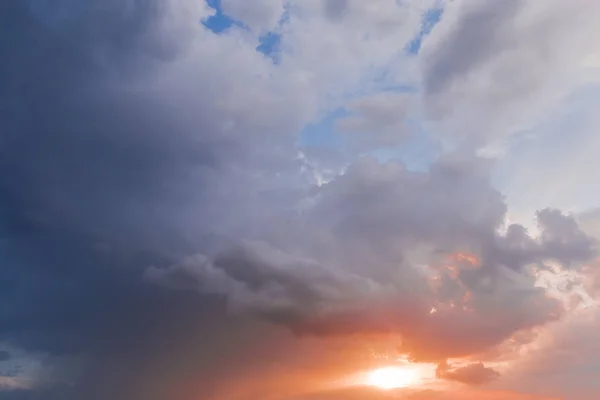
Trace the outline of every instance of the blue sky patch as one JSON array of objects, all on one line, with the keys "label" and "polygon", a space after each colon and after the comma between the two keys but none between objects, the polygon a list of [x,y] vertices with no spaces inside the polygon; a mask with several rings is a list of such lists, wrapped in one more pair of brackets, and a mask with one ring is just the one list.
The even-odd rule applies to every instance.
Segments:
[{"label": "blue sky patch", "polygon": [[349,114],[345,108],[338,108],[317,122],[307,125],[301,133],[299,139],[299,146],[308,146],[332,148],[340,148],[343,144],[343,139],[338,132],[336,132],[335,126],[336,120],[349,115]]},{"label": "blue sky patch", "polygon": [[224,14],[221,5],[221,0],[206,0],[207,4],[217,12],[212,16],[203,21],[202,20],[202,24],[213,32],[218,34],[228,29],[233,26],[245,28],[247,27],[240,21],[234,19]]},{"label": "blue sky patch", "polygon": [[441,19],[444,11],[442,7],[436,7],[426,11],[423,16],[423,19],[420,32],[417,35],[407,46],[407,52],[414,55],[418,54],[421,48],[423,39],[429,34]]},{"label": "blue sky patch", "polygon": [[278,52],[281,39],[281,35],[275,32],[269,32],[259,37],[259,44],[256,48],[256,50],[271,58],[275,63],[279,62]]},{"label": "blue sky patch", "polygon": [[[214,33],[219,34],[234,26],[244,29],[248,29],[247,25],[243,22],[230,17],[223,12],[221,0],[206,0],[208,5],[215,10],[215,14],[202,22],[203,25]],[[259,43],[256,49],[259,52],[272,59],[274,63],[279,63],[279,57],[277,56],[279,44],[281,40],[281,35],[276,32],[268,32],[258,37]],[[285,22],[286,15],[285,13],[280,22],[280,25]]]}]

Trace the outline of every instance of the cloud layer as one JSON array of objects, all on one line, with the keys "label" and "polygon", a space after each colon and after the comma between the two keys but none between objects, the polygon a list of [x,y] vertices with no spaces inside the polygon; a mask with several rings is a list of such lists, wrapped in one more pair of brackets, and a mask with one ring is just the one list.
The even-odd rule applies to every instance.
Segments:
[{"label": "cloud layer", "polygon": [[[213,399],[217,400],[367,398],[386,394],[331,383],[380,364],[370,350],[391,342],[387,357],[436,364],[439,387],[393,392],[402,399],[494,398],[537,399],[511,392],[457,389],[449,382],[473,385],[498,384],[506,374],[501,364],[514,351],[531,347],[538,332],[569,317],[584,296],[572,297],[580,287],[597,294],[596,240],[588,219],[550,207],[538,209],[535,226],[508,221],[510,205],[496,187],[494,171],[500,161],[481,155],[526,125],[532,125],[576,87],[590,83],[593,69],[583,62],[594,54],[595,17],[600,8],[581,0],[566,6],[556,0],[533,6],[521,1],[479,2],[317,0],[301,1],[241,1],[78,1],[5,0],[0,8],[0,109],[0,263],[1,279],[0,340],[10,351],[0,351],[0,399],[122,400]],[[423,161],[421,168],[410,168],[403,155],[423,140],[440,154]],[[541,277],[560,273],[579,283],[555,290],[540,284]],[[443,11],[441,21],[426,38],[422,31],[431,10]],[[278,38],[275,55],[260,49],[268,35]],[[315,138],[307,141],[308,129],[331,119]],[[416,37],[423,41],[423,52],[409,50]]]}]

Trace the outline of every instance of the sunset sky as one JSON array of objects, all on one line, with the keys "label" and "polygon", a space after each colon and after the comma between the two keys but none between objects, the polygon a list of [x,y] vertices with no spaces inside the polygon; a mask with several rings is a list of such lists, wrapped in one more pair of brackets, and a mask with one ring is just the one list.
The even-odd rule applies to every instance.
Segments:
[{"label": "sunset sky", "polygon": [[600,112],[600,0],[0,0],[0,400],[600,400]]}]

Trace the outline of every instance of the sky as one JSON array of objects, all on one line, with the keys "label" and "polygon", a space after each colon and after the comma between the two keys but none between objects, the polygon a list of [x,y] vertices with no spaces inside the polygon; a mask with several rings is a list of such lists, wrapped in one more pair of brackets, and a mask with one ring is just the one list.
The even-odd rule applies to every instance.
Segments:
[{"label": "sky", "polygon": [[2,0],[0,10],[0,400],[594,400],[600,398],[600,260],[599,117],[595,107],[600,99],[600,2],[589,0],[87,0]]}]

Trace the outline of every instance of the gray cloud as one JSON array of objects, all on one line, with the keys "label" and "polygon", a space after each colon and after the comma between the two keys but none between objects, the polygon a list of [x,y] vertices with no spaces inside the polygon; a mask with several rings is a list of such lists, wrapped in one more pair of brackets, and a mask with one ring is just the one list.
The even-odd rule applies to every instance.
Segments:
[{"label": "gray cloud", "polygon": [[409,112],[410,95],[404,93],[398,94],[391,94],[387,93],[363,98],[352,103],[347,108],[350,116],[338,120],[336,126],[339,131],[347,135],[351,135],[351,140],[355,146],[363,151],[365,150],[383,148],[390,146],[395,146],[410,138],[411,133],[407,123]]},{"label": "gray cloud", "polygon": [[7,361],[11,359],[11,354],[7,351],[3,351],[5,350],[1,351],[0,352],[0,362],[3,361]]},{"label": "gray cloud", "polygon": [[595,23],[600,11],[599,7],[583,0],[566,3],[558,1],[532,3],[520,0],[475,2],[467,0],[449,3],[440,24],[424,42],[422,62],[426,109],[429,115],[440,120],[444,128],[469,139],[468,144],[484,147],[497,140],[513,133],[530,129],[552,113],[555,106],[593,77],[585,60],[598,52]]},{"label": "gray cloud", "polygon": [[235,0],[223,0],[221,6],[226,14],[238,20],[241,20],[251,28],[259,33],[272,30],[276,27],[278,21],[282,16],[284,12],[284,4],[283,0],[263,0],[255,2],[251,5],[245,1]]},{"label": "gray cloud", "polygon": [[[34,389],[0,394],[1,398],[120,399],[167,399],[180,389],[180,398],[212,394],[234,368],[211,370],[208,365],[244,364],[244,349],[229,354],[221,341],[231,329],[223,298],[192,293],[168,293],[139,279],[148,264],[175,262],[183,254],[218,249],[230,230],[261,209],[255,205],[271,203],[273,212],[294,189],[298,163],[294,160],[293,135],[303,111],[297,97],[283,104],[277,96],[286,96],[286,89],[268,92],[254,74],[271,64],[258,53],[239,51],[236,39],[218,38],[198,22],[209,13],[202,2],[185,10],[179,2],[138,2],[127,8],[119,1],[51,4],[43,1],[10,1],[0,4],[0,58],[12,61],[0,65],[0,129],[3,133],[0,145],[0,235],[2,239],[2,293],[4,306],[0,312],[0,338],[42,363],[41,371],[32,377]],[[223,48],[213,46],[216,39],[237,60],[218,58]],[[251,96],[258,109],[250,109],[243,96]],[[223,71],[221,64],[238,66],[239,71]],[[278,180],[287,186],[273,195]],[[278,169],[280,177],[264,174]],[[278,112],[290,108],[287,117]],[[270,138],[257,144],[257,137]],[[251,351],[261,352],[258,344]]]},{"label": "gray cloud", "polygon": [[443,48],[431,55],[425,71],[425,87],[428,94],[444,93],[452,86],[461,84],[460,78],[468,75],[470,71],[485,65],[488,59],[495,56],[497,52],[502,50],[511,44],[504,42],[507,35],[505,31],[511,28],[510,23],[522,4],[519,0],[512,0],[501,2],[486,2],[476,6],[468,5],[462,5],[463,9],[453,31],[444,38]]},{"label": "gray cloud", "polygon": [[348,0],[323,0],[323,3],[326,16],[334,20],[340,18],[347,9],[348,7]]},{"label": "gray cloud", "polygon": [[543,210],[538,215],[542,235],[533,239],[521,225],[511,225],[505,234],[498,233],[504,219],[505,207],[501,195],[491,187],[481,160],[448,160],[435,164],[428,173],[411,172],[392,164],[383,165],[366,160],[348,169],[345,174],[322,186],[315,192],[313,200],[300,216],[288,216],[283,230],[275,220],[268,223],[262,237],[272,243],[248,242],[220,253],[213,259],[202,256],[165,269],[153,268],[146,271],[146,277],[165,286],[194,287],[201,292],[226,294],[231,310],[245,310],[301,332],[335,335],[361,332],[395,332],[404,336],[400,350],[421,361],[431,361],[483,352],[521,330],[535,327],[557,319],[562,313],[562,304],[537,286],[527,267],[553,260],[567,265],[588,259],[595,251],[595,242],[579,230],[573,219],[554,210]]},{"label": "gray cloud", "polygon": [[541,242],[545,252],[564,264],[567,264],[572,261],[584,261],[589,260],[595,255],[597,241],[582,230],[573,216],[566,216],[557,210],[553,210],[545,209],[537,213],[537,220],[542,232]]}]

